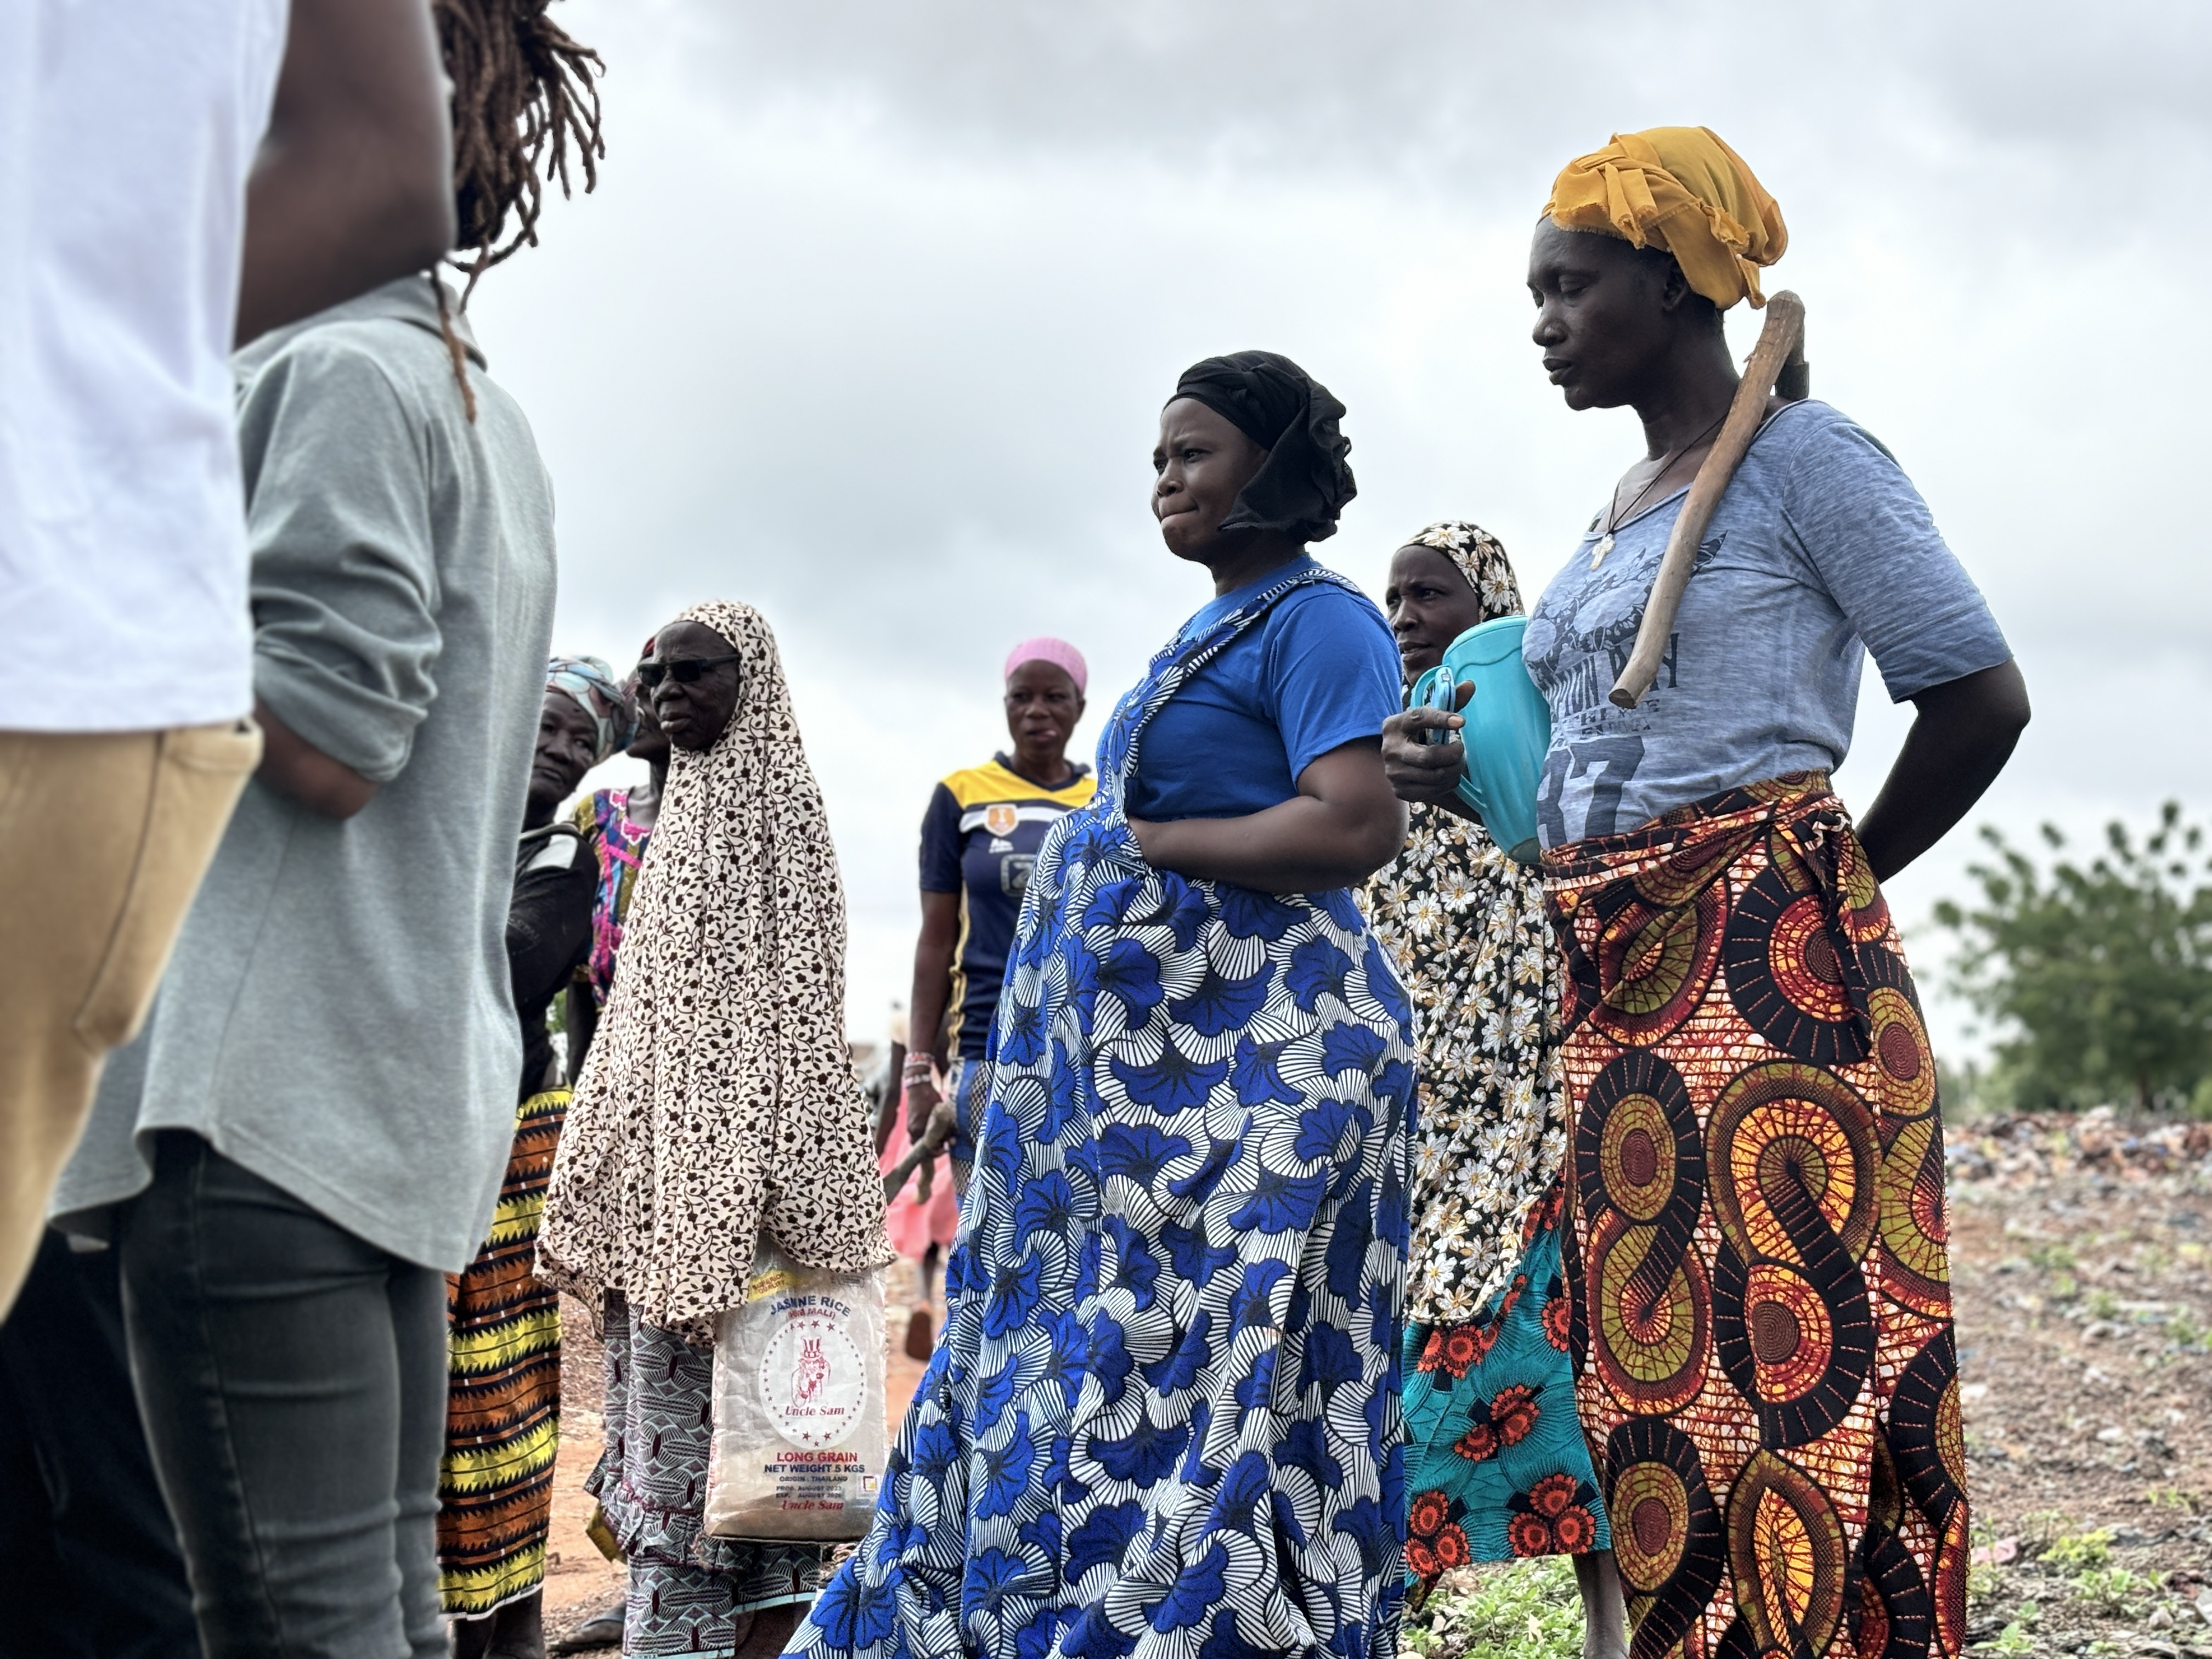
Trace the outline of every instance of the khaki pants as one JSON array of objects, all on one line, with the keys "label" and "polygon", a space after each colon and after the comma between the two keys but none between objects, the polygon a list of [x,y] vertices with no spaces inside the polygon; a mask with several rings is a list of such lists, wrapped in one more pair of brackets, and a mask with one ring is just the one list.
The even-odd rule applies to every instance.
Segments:
[{"label": "khaki pants", "polygon": [[0,732],[0,1317],[12,1303],[35,1251],[52,1187],[80,1136],[106,1051],[131,1038],[144,1018],[186,912],[262,745],[250,722],[149,732],[71,733]]}]

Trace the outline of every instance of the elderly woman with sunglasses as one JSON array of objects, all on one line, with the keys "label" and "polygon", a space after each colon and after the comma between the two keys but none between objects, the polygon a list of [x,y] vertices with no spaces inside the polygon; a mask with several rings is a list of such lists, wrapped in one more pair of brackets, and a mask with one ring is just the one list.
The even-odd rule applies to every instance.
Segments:
[{"label": "elderly woman with sunglasses", "polygon": [[672,750],[649,850],[638,875],[602,1020],[585,1060],[553,1171],[539,1249],[538,1273],[574,1292],[605,1322],[606,1451],[588,1482],[630,1567],[623,1637],[626,1654],[757,1658],[780,1650],[813,1594],[823,1547],[810,1543],[749,1543],[704,1532],[714,1320],[745,1299],[761,1237],[805,1265],[855,1271],[891,1260],[869,1118],[843,1038],[843,894],[819,791],[801,744],[772,632],[751,607],[716,602],[694,607],[657,634],[637,676]]}]

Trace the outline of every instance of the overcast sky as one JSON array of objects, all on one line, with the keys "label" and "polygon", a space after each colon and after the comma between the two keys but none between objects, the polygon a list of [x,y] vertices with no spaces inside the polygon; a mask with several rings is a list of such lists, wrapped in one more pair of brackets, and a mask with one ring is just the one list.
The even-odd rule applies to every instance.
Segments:
[{"label": "overcast sky", "polygon": [[[1090,657],[1093,704],[1077,746],[1210,586],[1164,552],[1146,505],[1157,410],[1188,362],[1249,346],[1291,354],[1345,401],[1360,495],[1320,554],[1377,595],[1390,550],[1427,520],[1471,517],[1503,538],[1533,599],[1641,443],[1632,412],[1568,413],[1539,369],[1522,273],[1529,230],[1558,167],[1622,130],[1710,125],[1750,161],[1785,210],[1792,246],[1767,281],[1805,297],[1814,391],[1872,428],[1905,463],[2014,643],[2036,702],[2036,723],[1974,823],[2091,830],[2112,814],[2146,820],[2164,797],[2212,807],[2212,587],[2200,525],[2207,447],[2204,178],[2212,174],[2212,9],[2196,3],[1741,6],[1102,0],[1083,7],[1000,0],[567,0],[556,15],[605,56],[607,157],[598,193],[547,210],[544,243],[486,278],[471,308],[495,372],[529,411],[558,489],[562,575],[556,647],[630,664],[649,631],[689,601],[726,596],[760,605],[781,636],[851,895],[850,1029],[878,1036],[911,969],[917,828],[933,780],[1002,744],[998,665],[1018,638],[1060,632]],[[1843,793],[1863,811],[1906,728],[1870,671]],[[1965,884],[1966,830],[1893,884],[1908,925]],[[1911,932],[1923,984],[1940,979],[1945,939],[1926,925]],[[1730,336],[1747,352],[1759,319],[1739,307]],[[1937,1024],[1955,1054],[1970,1042],[1955,1013]]]}]

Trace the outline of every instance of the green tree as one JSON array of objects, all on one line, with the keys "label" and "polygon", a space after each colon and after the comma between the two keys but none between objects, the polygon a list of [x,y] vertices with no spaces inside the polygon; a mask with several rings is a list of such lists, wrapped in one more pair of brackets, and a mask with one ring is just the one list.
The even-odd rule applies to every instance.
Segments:
[{"label": "green tree", "polygon": [[2179,802],[2167,802],[2153,832],[2138,842],[2118,820],[2107,824],[2105,848],[2084,866],[2068,857],[2066,837],[2047,823],[2040,832],[2054,860],[2047,872],[1990,827],[1982,830],[1995,860],[1969,867],[1982,892],[1978,906],[1938,903],[1936,920],[1960,937],[1955,986],[1972,1005],[2009,1035],[1998,1048],[1999,1066],[2041,1103],[2072,1106],[2130,1097],[2143,1110],[2184,1099],[2212,1073],[2212,866],[2202,827],[2183,822]]}]

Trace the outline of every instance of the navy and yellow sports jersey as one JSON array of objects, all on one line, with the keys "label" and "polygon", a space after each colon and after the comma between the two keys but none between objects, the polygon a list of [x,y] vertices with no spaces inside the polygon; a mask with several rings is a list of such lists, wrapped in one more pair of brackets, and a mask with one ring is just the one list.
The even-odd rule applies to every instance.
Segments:
[{"label": "navy and yellow sports jersey", "polygon": [[1012,772],[1001,754],[988,764],[953,773],[936,787],[922,825],[920,884],[923,891],[959,893],[961,922],[948,1006],[950,1020],[949,1054],[980,1060],[984,1053],[1029,873],[1048,830],[1063,813],[1090,802],[1096,787],[1087,768],[1078,767],[1072,782],[1048,791]]}]

